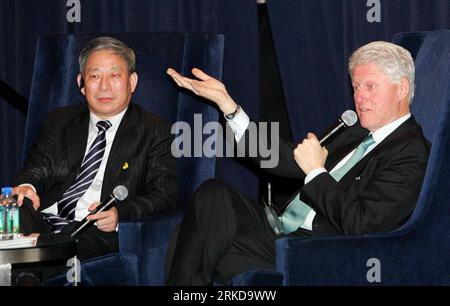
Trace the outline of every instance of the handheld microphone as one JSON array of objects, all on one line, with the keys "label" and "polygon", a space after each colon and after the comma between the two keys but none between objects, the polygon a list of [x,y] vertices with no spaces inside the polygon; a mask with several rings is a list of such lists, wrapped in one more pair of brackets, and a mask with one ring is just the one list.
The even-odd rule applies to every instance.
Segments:
[{"label": "handheld microphone", "polygon": [[127,198],[128,194],[128,191],[126,187],[122,185],[119,185],[114,188],[112,193],[108,201],[100,203],[98,207],[94,210],[89,213],[80,224],[70,235],[70,237],[74,237],[76,235],[83,229],[87,226],[95,222],[94,220],[87,220],[87,217],[107,209],[108,208],[118,201],[122,201]]},{"label": "handheld microphone", "polygon": [[342,131],[346,128],[350,126],[352,126],[358,121],[358,117],[356,113],[354,111],[350,110],[346,110],[341,116],[337,123],[330,128],[329,127],[329,132],[319,138],[320,139],[319,141],[321,145],[332,136],[336,134],[337,132]]}]

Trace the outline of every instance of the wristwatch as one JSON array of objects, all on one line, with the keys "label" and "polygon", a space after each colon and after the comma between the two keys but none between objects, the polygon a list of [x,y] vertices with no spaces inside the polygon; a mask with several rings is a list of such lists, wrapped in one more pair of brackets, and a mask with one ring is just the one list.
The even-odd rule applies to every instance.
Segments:
[{"label": "wristwatch", "polygon": [[231,113],[224,115],[227,120],[231,120],[234,119],[234,118],[239,111],[240,109],[240,105],[237,105],[236,110]]}]

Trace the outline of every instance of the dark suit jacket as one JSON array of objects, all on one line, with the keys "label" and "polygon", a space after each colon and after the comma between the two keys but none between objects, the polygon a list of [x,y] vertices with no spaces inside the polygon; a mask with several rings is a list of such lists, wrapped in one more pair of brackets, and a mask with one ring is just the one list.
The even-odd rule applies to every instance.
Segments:
[{"label": "dark suit jacket", "polygon": [[[102,201],[108,197],[114,187],[121,184],[128,188],[129,194],[128,198],[116,206],[119,214],[119,221],[145,217],[152,213],[173,209],[175,205],[177,190],[175,167],[175,160],[170,151],[172,136],[170,132],[170,126],[160,117],[146,111],[139,106],[131,103],[122,120],[114,138],[104,175],[101,196]],[[24,167],[17,175],[15,179],[15,184],[30,183],[35,187],[41,199],[41,210],[45,209],[61,198],[63,194],[73,181],[80,167],[86,149],[89,123],[89,110],[87,106],[71,106],[57,109],[50,113],[37,139],[31,149]],[[128,168],[123,167],[127,162]]]},{"label": "dark suit jacket", "polygon": [[[313,222],[313,231],[298,230],[298,234],[318,236],[327,235],[354,235],[389,231],[398,228],[407,220],[414,210],[424,177],[430,146],[429,142],[424,138],[420,127],[412,116],[387,137],[353,167],[338,183],[327,172],[319,175],[306,185],[302,186],[293,196],[300,192],[302,200],[307,203],[315,210],[317,214]],[[360,126],[356,125],[349,128],[338,137],[326,146],[329,153],[325,167],[329,171],[360,143],[369,132]],[[293,145],[279,139],[279,165],[272,169],[264,169],[276,175],[300,179],[304,179],[305,175],[298,166],[293,158]],[[262,158],[256,157],[257,162]]]}]

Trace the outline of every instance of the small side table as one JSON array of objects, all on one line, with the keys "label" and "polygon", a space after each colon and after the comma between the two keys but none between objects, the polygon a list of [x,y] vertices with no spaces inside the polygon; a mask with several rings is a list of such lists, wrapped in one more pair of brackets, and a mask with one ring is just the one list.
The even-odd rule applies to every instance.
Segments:
[{"label": "small side table", "polygon": [[78,264],[76,249],[76,240],[71,238],[61,237],[50,237],[42,234],[37,241],[36,246],[32,247],[4,249],[0,249],[0,285],[11,285],[11,268],[13,264],[36,263],[41,262],[73,259],[72,263],[72,267],[76,274],[74,277],[74,286],[78,285],[76,281],[80,279],[78,274],[79,267],[74,266]]}]

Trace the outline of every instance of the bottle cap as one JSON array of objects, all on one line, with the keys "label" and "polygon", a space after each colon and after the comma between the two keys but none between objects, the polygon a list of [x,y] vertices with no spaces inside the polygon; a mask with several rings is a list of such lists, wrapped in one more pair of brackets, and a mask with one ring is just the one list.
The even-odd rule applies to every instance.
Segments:
[{"label": "bottle cap", "polygon": [[5,196],[11,196],[12,194],[13,188],[11,187],[3,187],[2,190],[2,194]]}]

